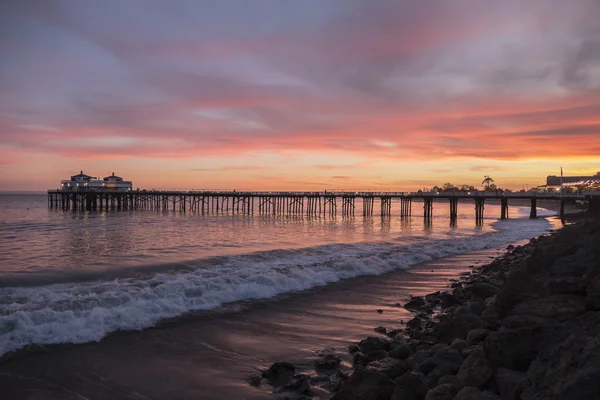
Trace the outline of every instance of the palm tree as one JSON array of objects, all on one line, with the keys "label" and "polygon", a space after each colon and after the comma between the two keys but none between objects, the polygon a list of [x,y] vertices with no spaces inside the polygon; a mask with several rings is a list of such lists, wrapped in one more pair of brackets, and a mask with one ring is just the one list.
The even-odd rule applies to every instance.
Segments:
[{"label": "palm tree", "polygon": [[489,176],[485,175],[484,178],[483,182],[482,180],[482,185],[484,188],[484,190],[489,189],[494,182],[494,180]]}]

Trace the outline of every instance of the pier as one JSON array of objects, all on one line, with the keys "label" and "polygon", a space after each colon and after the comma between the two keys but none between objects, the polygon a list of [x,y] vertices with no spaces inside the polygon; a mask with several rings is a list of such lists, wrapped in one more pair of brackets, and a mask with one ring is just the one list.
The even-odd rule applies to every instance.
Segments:
[{"label": "pier", "polygon": [[[537,201],[542,199],[560,202],[560,214],[563,218],[565,201],[581,200],[588,202],[590,210],[600,210],[600,193],[595,192],[574,194],[542,193],[454,192],[276,192],[248,192],[209,190],[172,191],[168,190],[139,190],[121,191],[99,190],[48,190],[48,208],[55,209],[93,212],[98,211],[170,210],[208,214],[311,215],[327,215],[334,216],[338,214],[338,204],[341,205],[341,215],[347,217],[360,213],[364,216],[373,216],[379,211],[380,216],[390,216],[396,207],[401,218],[412,216],[414,202],[423,203],[423,219],[432,220],[434,203],[448,208],[450,220],[456,220],[458,213],[458,203],[470,202],[474,205],[475,219],[480,222],[484,217],[485,201],[490,200],[498,200],[501,207],[500,218],[505,219],[509,217],[509,201],[518,199],[530,202],[530,218],[537,218]],[[357,200],[362,204],[362,210],[357,210]]]}]

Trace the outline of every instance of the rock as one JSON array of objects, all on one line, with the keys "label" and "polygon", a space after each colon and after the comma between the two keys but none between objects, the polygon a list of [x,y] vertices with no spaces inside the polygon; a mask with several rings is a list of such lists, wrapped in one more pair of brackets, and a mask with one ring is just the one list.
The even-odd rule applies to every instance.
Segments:
[{"label": "rock", "polygon": [[481,348],[471,353],[464,362],[458,372],[457,377],[462,387],[463,386],[470,386],[480,388],[493,376],[493,371],[489,364],[484,352]]},{"label": "rock", "polygon": [[589,282],[585,279],[581,277],[563,277],[559,278],[555,278],[541,279],[538,284],[542,287],[543,291],[548,295],[561,294],[572,294],[585,295],[587,286]]},{"label": "rock", "polygon": [[585,311],[586,304],[586,300],[583,296],[577,295],[572,295],[558,294],[530,300],[521,303],[516,305],[509,315],[523,315],[538,316],[544,318],[550,318],[562,321],[575,317],[581,314]]},{"label": "rock", "polygon": [[260,386],[261,382],[263,378],[262,375],[257,373],[258,374],[253,374],[248,377],[248,382],[251,386],[255,386],[256,387]]},{"label": "rock", "polygon": [[383,313],[383,310],[382,309],[378,309],[377,312],[377,313],[381,313],[379,314]]},{"label": "rock", "polygon": [[367,363],[368,363],[379,360],[389,357],[388,353],[384,350],[376,350],[367,354],[365,359]]},{"label": "rock", "polygon": [[388,357],[383,359],[372,362],[367,365],[367,369],[372,369],[381,373],[391,379],[399,378],[403,373],[407,371],[408,367],[403,361]]},{"label": "rock", "polygon": [[458,387],[451,384],[441,384],[429,390],[425,396],[425,400],[453,400],[458,391]]},{"label": "rock", "polygon": [[457,388],[460,387],[460,384],[457,377],[454,375],[446,375],[442,377],[441,377],[438,382],[438,385],[445,384],[450,384],[456,386]]},{"label": "rock", "polygon": [[587,288],[586,305],[587,310],[600,310],[600,274],[593,279],[593,280]]},{"label": "rock", "polygon": [[387,333],[387,329],[385,327],[379,326],[375,328],[374,327],[374,331],[378,333],[385,334]]},{"label": "rock", "polygon": [[556,399],[596,399],[600,390],[600,312],[588,312],[580,317],[577,321],[573,321],[573,326],[568,335],[559,342],[546,344],[540,353],[527,370],[527,378],[521,398],[525,400],[558,398]]},{"label": "rock", "polygon": [[418,316],[413,318],[406,323],[407,328],[411,330],[415,330],[419,331],[423,329],[424,321]]},{"label": "rock", "polygon": [[476,315],[468,313],[452,313],[454,314],[442,315],[439,318],[439,322],[433,328],[432,334],[440,342],[449,344],[450,342],[456,338],[465,338],[468,332],[473,329],[482,328],[486,328],[486,322]]},{"label": "rock", "polygon": [[349,375],[339,370],[334,374],[329,375],[329,382],[328,389],[333,392],[337,391],[341,388],[343,384],[347,382],[349,378]]},{"label": "rock", "polygon": [[413,297],[411,300],[404,305],[404,308],[410,311],[420,311],[424,308],[426,304],[425,300],[421,297]]},{"label": "rock", "polygon": [[286,362],[275,362],[268,370],[263,372],[262,375],[268,382],[271,385],[277,387],[282,385],[289,381],[294,377],[295,373],[295,368],[293,364]]},{"label": "rock", "polygon": [[399,345],[389,352],[389,356],[396,359],[403,360],[412,355],[414,353],[413,352],[410,346],[406,344],[402,345]]},{"label": "rock", "polygon": [[497,294],[499,290],[499,288],[490,284],[482,282],[477,282],[464,288],[469,291],[473,297],[481,299],[485,299],[489,297],[493,296]]},{"label": "rock", "polygon": [[482,391],[477,389],[473,387],[463,387],[457,394],[454,398],[454,400],[500,400],[500,397],[493,393],[488,391]]},{"label": "rock", "polygon": [[291,381],[278,388],[276,391],[278,393],[285,393],[292,392],[298,394],[304,394],[310,392],[310,380],[308,375],[303,374],[295,375]]},{"label": "rock", "polygon": [[445,351],[439,351],[416,366],[415,370],[424,373],[426,376],[425,380],[429,387],[435,387],[438,383],[439,379],[446,375],[453,375],[458,372],[464,359],[460,352],[453,349],[449,349]]},{"label": "rock", "polygon": [[506,248],[506,250],[514,250],[515,248],[515,246],[511,244],[512,245],[508,245]]},{"label": "rock", "polygon": [[468,307],[470,312],[476,315],[480,315],[485,311],[486,307],[486,306],[483,302],[479,301],[473,301],[469,302]]},{"label": "rock", "polygon": [[350,354],[353,354],[360,351],[360,347],[357,345],[353,344],[349,346],[348,350]]},{"label": "rock", "polygon": [[351,376],[348,381],[332,398],[332,400],[376,400],[389,399],[396,387],[396,383],[392,380],[379,372],[371,369],[361,368],[357,368]]},{"label": "rock", "polygon": [[390,344],[389,349],[392,350],[399,346],[407,344],[407,341],[401,335],[397,335]]},{"label": "rock", "polygon": [[544,340],[549,340],[553,337],[558,337],[562,331],[555,321],[547,320],[542,318],[527,316],[513,316],[505,318],[503,325],[498,331],[490,333],[484,342],[484,348],[487,358],[494,369],[498,367],[503,367],[520,371],[526,371],[530,364],[535,358],[542,348],[547,345]]},{"label": "rock", "polygon": [[428,293],[425,297],[425,300],[429,303],[436,304],[440,301],[439,300],[440,291],[436,291],[436,292],[429,294]]},{"label": "rock", "polygon": [[500,319],[498,314],[496,310],[495,302],[491,302],[491,303],[487,305],[485,310],[481,313],[481,318],[491,327],[496,327],[500,325]]},{"label": "rock", "polygon": [[437,343],[439,344],[435,344],[429,351],[430,355],[433,355],[438,352],[442,351],[446,351],[450,349],[450,346],[446,344],[442,343]]},{"label": "rock", "polygon": [[458,338],[454,340],[451,345],[451,348],[456,350],[462,353],[462,351],[469,347],[468,346],[467,342],[462,339]]},{"label": "rock", "polygon": [[498,390],[503,400],[516,400],[520,399],[526,377],[526,373],[504,368],[498,368],[495,374],[495,378]]},{"label": "rock", "polygon": [[459,304],[460,302],[456,296],[454,294],[450,293],[443,293],[440,295],[441,301],[441,306],[442,310],[446,309],[455,305]]},{"label": "rock", "polygon": [[367,354],[374,351],[379,350],[384,350],[389,348],[390,342],[389,340],[379,337],[375,337],[371,336],[359,342],[358,346],[363,353]]},{"label": "rock", "polygon": [[423,400],[428,390],[428,389],[425,383],[423,374],[415,372],[407,372],[395,381],[397,384],[390,400]]},{"label": "rock", "polygon": [[326,355],[320,359],[314,362],[314,365],[316,369],[327,370],[335,369],[336,368],[340,365],[341,361],[342,361],[340,357],[330,354]]},{"label": "rock", "polygon": [[478,328],[480,329],[474,329],[470,331],[467,335],[467,341],[469,344],[473,344],[478,343],[484,341],[487,336],[488,336],[490,332],[488,329],[482,328]]}]

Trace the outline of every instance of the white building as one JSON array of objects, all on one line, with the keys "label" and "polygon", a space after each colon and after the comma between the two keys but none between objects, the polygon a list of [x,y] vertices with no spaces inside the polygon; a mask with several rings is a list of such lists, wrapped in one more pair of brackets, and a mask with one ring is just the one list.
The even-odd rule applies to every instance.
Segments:
[{"label": "white building", "polygon": [[122,177],[116,176],[113,171],[112,176],[105,177],[103,181],[106,190],[128,191],[132,189],[132,181],[124,181]]},{"label": "white building", "polygon": [[65,190],[69,191],[76,190],[99,190],[122,191],[128,191],[132,189],[132,181],[124,181],[122,177],[115,176],[114,172],[111,176],[105,177],[103,180],[84,174],[82,170],[79,174],[71,176],[71,180],[65,180],[61,181],[61,190]]}]

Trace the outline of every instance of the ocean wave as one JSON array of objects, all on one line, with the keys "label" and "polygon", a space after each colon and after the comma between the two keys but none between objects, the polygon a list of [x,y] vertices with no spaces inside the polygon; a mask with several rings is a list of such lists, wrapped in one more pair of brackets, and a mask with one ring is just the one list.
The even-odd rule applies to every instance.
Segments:
[{"label": "ocean wave", "polygon": [[176,317],[192,311],[213,309],[234,301],[270,298],[283,293],[299,291],[362,275],[377,275],[437,258],[492,247],[542,234],[551,226],[547,221],[507,220],[493,223],[495,231],[462,238],[420,240],[401,245],[388,242],[335,245],[224,257],[217,263],[188,271],[168,274],[159,273],[147,278],[132,278],[103,281],[55,284],[39,287],[16,287],[0,289],[0,355],[31,344],[81,343],[99,340],[109,333],[120,330],[139,330],[152,326],[162,319]]}]

